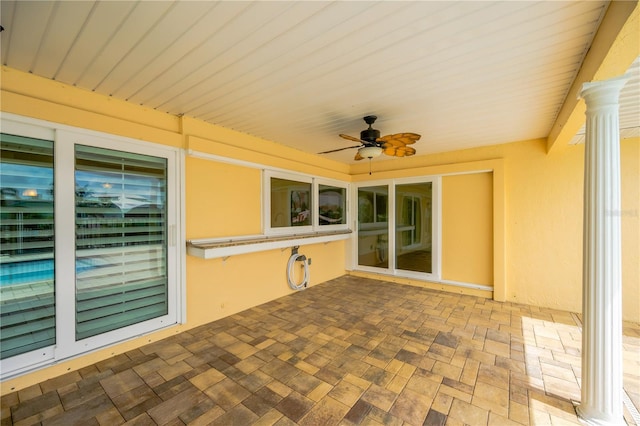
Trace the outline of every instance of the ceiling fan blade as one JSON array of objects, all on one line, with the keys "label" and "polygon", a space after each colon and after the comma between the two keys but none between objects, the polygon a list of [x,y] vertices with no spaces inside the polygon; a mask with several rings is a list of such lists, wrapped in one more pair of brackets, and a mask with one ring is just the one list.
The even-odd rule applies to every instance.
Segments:
[{"label": "ceiling fan blade", "polygon": [[391,144],[386,144],[383,146],[384,150],[384,154],[391,156],[402,157],[414,155],[416,151],[413,147],[405,146],[395,146]]},{"label": "ceiling fan blade", "polygon": [[405,146],[405,144],[395,139],[384,140],[383,141],[381,137],[380,140],[383,144],[382,146],[385,147],[400,147]]},{"label": "ceiling fan blade", "polygon": [[411,147],[407,146],[406,148],[405,146],[406,154],[404,155],[409,156],[415,155],[416,151],[413,147]]},{"label": "ceiling fan blade", "polygon": [[354,146],[346,147],[327,151],[316,153],[319,154],[324,154],[336,152],[348,149],[358,148],[362,146],[363,145],[358,145]]},{"label": "ceiling fan blade", "polygon": [[389,156],[395,156],[397,148],[394,146],[389,144],[385,144],[383,147],[383,153]]},{"label": "ceiling fan blade", "polygon": [[399,133],[395,134],[386,135],[378,139],[379,142],[390,143],[396,146],[400,146],[405,145],[412,144],[421,138],[421,135],[414,133]]},{"label": "ceiling fan blade", "polygon": [[362,141],[360,139],[353,137],[349,135],[343,134],[339,134],[339,136],[345,139],[353,141],[362,143]]},{"label": "ceiling fan blade", "polygon": [[358,160],[362,160],[365,158],[361,156],[359,151],[355,154],[354,160],[360,161]]}]

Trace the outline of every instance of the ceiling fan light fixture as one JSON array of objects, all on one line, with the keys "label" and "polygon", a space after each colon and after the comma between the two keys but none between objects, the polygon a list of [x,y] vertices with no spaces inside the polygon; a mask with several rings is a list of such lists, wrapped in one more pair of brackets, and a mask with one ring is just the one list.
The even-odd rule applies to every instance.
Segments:
[{"label": "ceiling fan light fixture", "polygon": [[376,146],[368,146],[359,149],[358,152],[361,157],[371,159],[377,157],[381,155],[383,151],[383,148]]}]

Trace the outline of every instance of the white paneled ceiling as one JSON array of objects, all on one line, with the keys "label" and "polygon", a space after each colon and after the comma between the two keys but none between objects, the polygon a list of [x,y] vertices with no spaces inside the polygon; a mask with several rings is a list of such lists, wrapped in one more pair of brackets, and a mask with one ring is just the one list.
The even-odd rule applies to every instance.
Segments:
[{"label": "white paneled ceiling", "polygon": [[[229,1],[1,1],[2,63],[7,66],[176,115],[183,114],[313,153],[353,145],[337,136],[339,132],[356,136],[366,127],[361,117],[372,114],[380,117],[374,126],[384,134],[413,131],[423,136],[416,146],[418,155],[547,136],[597,30],[609,2],[604,1],[476,2],[261,1],[257,2]],[[351,150],[327,154],[327,158],[351,163],[355,151]]]}]

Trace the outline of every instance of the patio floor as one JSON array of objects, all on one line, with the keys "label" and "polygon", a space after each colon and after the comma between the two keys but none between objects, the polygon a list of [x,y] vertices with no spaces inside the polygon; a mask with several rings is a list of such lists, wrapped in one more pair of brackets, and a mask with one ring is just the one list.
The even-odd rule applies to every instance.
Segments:
[{"label": "patio floor", "polygon": [[[298,292],[13,393],[2,396],[2,425],[225,425],[480,425],[579,424],[574,407],[580,399],[580,315],[567,312],[490,300],[350,276],[345,276]],[[624,388],[635,406],[640,408],[640,324],[624,323]],[[625,409],[627,423],[635,424],[632,412]]]}]

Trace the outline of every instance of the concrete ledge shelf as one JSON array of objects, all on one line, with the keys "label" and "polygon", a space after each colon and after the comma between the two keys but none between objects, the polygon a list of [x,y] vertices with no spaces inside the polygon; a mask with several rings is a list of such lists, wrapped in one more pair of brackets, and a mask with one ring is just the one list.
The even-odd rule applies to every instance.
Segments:
[{"label": "concrete ledge shelf", "polygon": [[337,231],[315,232],[298,234],[276,235],[259,235],[210,239],[199,239],[187,241],[187,254],[193,256],[205,259],[226,258],[235,255],[250,253],[275,249],[282,249],[302,245],[325,243],[348,239],[353,231],[349,230],[339,230]]}]

